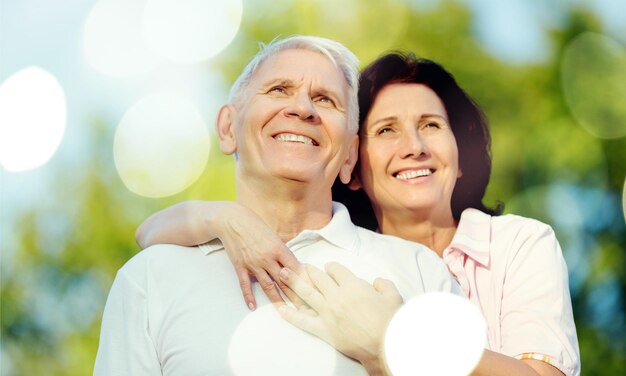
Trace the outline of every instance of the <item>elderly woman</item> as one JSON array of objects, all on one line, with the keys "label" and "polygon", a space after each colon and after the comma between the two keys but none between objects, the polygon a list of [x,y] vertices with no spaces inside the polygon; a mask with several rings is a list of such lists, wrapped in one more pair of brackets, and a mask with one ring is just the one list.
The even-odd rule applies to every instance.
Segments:
[{"label": "elderly woman", "polygon": [[[442,258],[469,298],[481,311],[487,323],[487,347],[473,375],[576,375],[580,373],[579,352],[569,293],[567,270],[558,241],[550,226],[535,220],[513,215],[501,215],[482,203],[491,172],[490,135],[484,115],[445,69],[434,62],[397,53],[391,53],[378,58],[362,72],[359,91],[360,121],[360,156],[349,186],[335,186],[334,199],[347,205],[355,224],[427,245]],[[301,289],[296,282],[303,283],[292,271],[300,267],[290,251],[253,214],[232,203],[191,201],[169,208],[152,216],[138,229],[137,240],[142,247],[157,243],[201,244],[218,236],[225,245],[238,273],[245,299],[252,310],[255,303],[250,287],[250,276],[254,275],[272,301],[281,301],[273,280],[291,297]],[[378,299],[374,287],[365,283],[352,283],[358,279],[336,264],[328,274],[307,267],[313,285],[332,279],[337,284],[335,291],[328,293],[328,284],[311,307],[331,313],[317,316],[332,332],[336,349],[364,363],[382,362],[380,351],[385,326],[399,302],[393,299]],[[313,334],[321,336],[297,311],[282,310],[285,318]],[[362,328],[370,325],[373,316],[382,326],[364,346]],[[365,318],[344,307],[372,307],[366,323],[358,323]],[[329,317],[343,317],[354,326],[340,328]],[[339,287],[346,282],[352,286],[349,293]]]}]

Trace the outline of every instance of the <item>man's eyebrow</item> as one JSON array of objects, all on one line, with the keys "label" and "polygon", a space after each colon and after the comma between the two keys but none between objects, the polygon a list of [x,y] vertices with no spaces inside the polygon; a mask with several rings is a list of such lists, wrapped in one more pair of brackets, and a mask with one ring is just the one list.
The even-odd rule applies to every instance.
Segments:
[{"label": "man's eyebrow", "polygon": [[323,95],[336,98],[338,99],[340,97],[339,93],[331,89],[325,88],[318,88],[313,92],[317,95]]},{"label": "man's eyebrow", "polygon": [[262,87],[277,86],[287,86],[285,87],[293,86],[293,81],[289,79],[283,78],[275,78],[263,83]]}]

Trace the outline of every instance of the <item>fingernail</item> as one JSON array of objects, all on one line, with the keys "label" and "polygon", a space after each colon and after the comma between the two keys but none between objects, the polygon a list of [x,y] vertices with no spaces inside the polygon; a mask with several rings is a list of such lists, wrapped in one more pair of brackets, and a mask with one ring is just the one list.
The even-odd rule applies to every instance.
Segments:
[{"label": "fingernail", "polygon": [[254,311],[255,309],[255,305],[251,302],[249,302],[248,305],[248,307],[250,311]]},{"label": "fingernail", "polygon": [[289,276],[289,270],[286,268],[282,268],[279,274],[279,276],[281,279],[282,280],[286,280]]}]

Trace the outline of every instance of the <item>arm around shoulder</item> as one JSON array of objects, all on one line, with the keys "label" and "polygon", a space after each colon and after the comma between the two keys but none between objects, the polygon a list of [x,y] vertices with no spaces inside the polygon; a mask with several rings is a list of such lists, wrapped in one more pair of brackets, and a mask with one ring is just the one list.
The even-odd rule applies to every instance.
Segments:
[{"label": "arm around shoulder", "polygon": [[232,211],[237,204],[232,202],[222,201],[206,201],[195,200],[179,203],[164,209],[152,215],[141,224],[136,231],[135,238],[139,246],[143,249],[155,244],[165,243],[187,246],[193,246],[205,243],[219,237],[221,232],[222,220],[227,212]]}]

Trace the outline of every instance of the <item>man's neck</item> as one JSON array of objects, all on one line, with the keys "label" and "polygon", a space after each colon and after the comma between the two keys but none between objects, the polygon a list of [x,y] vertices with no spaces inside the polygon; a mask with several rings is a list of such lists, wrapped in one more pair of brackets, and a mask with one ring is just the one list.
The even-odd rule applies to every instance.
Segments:
[{"label": "man's neck", "polygon": [[319,229],[327,225],[332,217],[332,202],[330,189],[316,189],[309,184],[297,183],[291,184],[257,185],[252,186],[239,183],[237,189],[237,201],[252,210],[258,215],[273,229],[283,242],[287,242],[306,229]]}]

